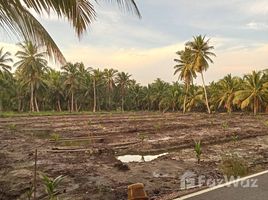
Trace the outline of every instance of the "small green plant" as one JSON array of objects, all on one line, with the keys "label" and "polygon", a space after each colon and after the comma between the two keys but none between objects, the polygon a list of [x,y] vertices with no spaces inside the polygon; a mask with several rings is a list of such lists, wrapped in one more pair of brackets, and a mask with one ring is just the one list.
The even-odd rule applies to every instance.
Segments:
[{"label": "small green plant", "polygon": [[34,188],[32,184],[30,184],[30,186],[27,190],[25,194],[26,194],[26,196],[27,200],[31,200],[34,192]]},{"label": "small green plant", "polygon": [[268,120],[264,122],[264,125],[268,127]]},{"label": "small green plant", "polygon": [[201,145],[201,141],[199,140],[200,141],[195,141],[195,143],[194,150],[196,154],[197,162],[199,165],[201,158],[202,150]]},{"label": "small green plant", "polygon": [[9,124],[8,127],[11,131],[16,131],[17,129],[17,128],[16,124]]},{"label": "small green plant", "polygon": [[219,168],[223,174],[227,176],[228,178],[233,177],[237,178],[238,177],[242,177],[247,175],[249,171],[248,163],[242,158],[235,154],[229,154],[231,155],[226,155],[222,156],[222,160],[220,164]]},{"label": "small green plant", "polygon": [[154,124],[154,127],[156,131],[160,131],[160,130],[162,127],[162,123],[159,122],[159,123]]},{"label": "small green plant", "polygon": [[58,142],[60,139],[60,135],[56,133],[54,133],[51,135],[51,139],[56,142]]},{"label": "small green plant", "polygon": [[239,139],[239,135],[235,134],[233,134],[232,136],[232,140],[235,144]]},{"label": "small green plant", "polygon": [[87,123],[88,126],[91,126],[92,125],[92,121],[90,119]]},{"label": "small green plant", "polygon": [[58,200],[58,197],[59,193],[58,188],[61,182],[62,182],[64,178],[65,177],[61,175],[57,177],[54,179],[47,177],[49,176],[43,175],[41,176],[42,184],[43,184],[45,188],[45,192],[47,193],[48,197],[49,200]]},{"label": "small green plant", "polygon": [[229,127],[228,122],[226,121],[222,123],[222,128],[225,132]]},{"label": "small green plant", "polygon": [[139,138],[142,142],[143,144],[144,141],[147,137],[148,136],[144,133],[138,133],[138,136]]}]

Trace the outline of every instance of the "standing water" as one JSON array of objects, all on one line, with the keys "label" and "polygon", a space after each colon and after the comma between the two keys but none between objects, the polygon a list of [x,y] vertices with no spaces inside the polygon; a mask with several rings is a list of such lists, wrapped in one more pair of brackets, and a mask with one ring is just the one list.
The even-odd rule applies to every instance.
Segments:
[{"label": "standing water", "polygon": [[156,158],[169,154],[167,153],[161,153],[163,154],[153,155],[144,155],[146,156],[140,155],[128,155],[118,156],[117,159],[124,163],[135,162],[149,162],[156,159]]}]

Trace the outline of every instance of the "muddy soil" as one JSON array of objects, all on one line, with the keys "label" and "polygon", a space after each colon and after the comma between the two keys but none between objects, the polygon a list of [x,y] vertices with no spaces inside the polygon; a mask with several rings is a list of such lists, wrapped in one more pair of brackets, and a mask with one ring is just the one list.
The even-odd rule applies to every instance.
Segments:
[{"label": "muddy soil", "polygon": [[[127,113],[123,114],[111,114],[22,117],[0,118],[0,200],[26,199],[26,192],[33,181],[34,161],[34,151],[38,148],[38,160],[37,164],[38,174],[45,174],[51,177],[66,176],[60,187],[60,199],[69,200],[119,200],[127,199],[127,186],[134,183],[143,182],[150,199],[171,199],[191,191],[181,187],[181,177],[187,170],[214,180],[224,176],[219,169],[219,164],[224,154],[229,153],[235,153],[246,160],[252,173],[263,170],[268,168],[268,115],[255,116],[243,114],[215,114],[211,115],[196,113],[182,115],[177,113]],[[201,163],[197,164],[193,148],[195,140],[202,140],[202,152]],[[141,157],[141,161],[123,163],[116,158],[125,155],[136,155]],[[45,195],[44,188],[38,175],[37,184],[37,195],[39,199]],[[153,160],[150,156],[161,154]]]}]

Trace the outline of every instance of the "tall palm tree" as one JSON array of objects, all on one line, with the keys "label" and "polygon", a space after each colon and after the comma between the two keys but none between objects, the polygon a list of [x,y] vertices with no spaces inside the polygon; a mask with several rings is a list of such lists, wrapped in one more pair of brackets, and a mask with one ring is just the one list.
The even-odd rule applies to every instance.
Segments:
[{"label": "tall palm tree", "polygon": [[254,115],[256,115],[259,111],[261,107],[261,105],[267,105],[268,101],[268,88],[267,81],[265,76],[262,72],[258,72],[254,71],[250,74],[248,74],[244,76],[243,88],[235,93],[234,103],[237,104],[243,109],[251,105],[253,109]]},{"label": "tall palm tree", "polygon": [[78,88],[79,82],[79,70],[78,72],[79,65],[82,63],[78,63],[72,64],[73,63],[68,63],[61,68],[64,70],[63,74],[65,77],[64,85],[68,88],[69,94],[71,94],[71,106],[70,111],[73,112],[74,112],[74,94]]},{"label": "tall palm tree", "polygon": [[104,75],[106,83],[108,94],[108,99],[109,111],[111,108],[111,94],[113,90],[115,85],[115,81],[114,79],[118,71],[113,69],[104,69]]},{"label": "tall palm tree", "polygon": [[[80,38],[87,29],[92,22],[96,17],[96,13],[93,4],[93,0],[31,0],[9,0],[8,2],[5,0],[0,0],[0,18],[1,20],[0,27],[4,30],[10,35],[14,35],[27,41],[32,41],[37,44],[47,47],[48,56],[49,54],[52,58],[56,58],[63,64],[65,64],[65,59],[58,47],[44,27],[41,24],[33,15],[30,11],[31,9],[41,16],[44,14],[50,15],[52,12],[56,13],[59,18],[64,18],[68,20],[74,29],[79,38]],[[125,8],[129,11],[131,11],[140,17],[140,13],[134,0],[112,0],[108,2],[116,2],[121,8]]]},{"label": "tall palm tree", "polygon": [[161,111],[161,100],[165,97],[166,97],[168,93],[168,89],[169,85],[168,83],[164,81],[159,78],[158,78],[150,85],[152,92],[150,97],[151,103],[155,104],[154,105],[154,109],[158,109],[158,111]]},{"label": "tall palm tree", "polygon": [[41,47],[29,41],[24,41],[26,42],[20,43],[17,45],[21,48],[20,49],[15,55],[18,57],[19,61],[14,64],[17,68],[17,70],[21,73],[24,84],[29,85],[30,89],[31,96],[30,101],[30,111],[34,112],[34,110],[39,111],[38,105],[36,97],[37,89],[44,83],[42,79],[42,77],[43,73],[47,66],[47,61],[45,60],[46,52],[41,51]]},{"label": "tall palm tree", "polygon": [[53,70],[55,69],[50,69],[47,75],[47,83],[49,91],[49,95],[51,96],[55,103],[58,111],[62,112],[61,99],[62,99],[64,95],[63,86],[63,80],[62,73],[59,71]]},{"label": "tall palm tree", "polygon": [[205,95],[206,104],[208,112],[209,113],[211,113],[208,101],[208,99],[205,82],[203,72],[207,70],[209,66],[209,63],[213,63],[213,61],[211,58],[211,56],[215,57],[216,55],[212,52],[210,51],[214,49],[214,47],[209,45],[209,43],[210,39],[206,40],[206,36],[199,35],[194,37],[193,36],[193,41],[190,41],[186,43],[186,46],[190,48],[193,53],[194,56],[193,65],[195,71],[201,74],[202,81]]},{"label": "tall palm tree", "polygon": [[194,58],[193,53],[191,49],[186,47],[185,50],[181,51],[179,51],[176,53],[179,57],[179,59],[174,59],[174,61],[178,63],[178,64],[174,66],[175,71],[174,74],[175,75],[179,73],[179,79],[184,81],[185,85],[185,92],[183,106],[183,113],[187,112],[186,111],[186,102],[189,89],[189,87],[194,78],[196,78],[196,74],[193,67],[193,60]]},{"label": "tall palm tree", "polygon": [[11,63],[13,62],[13,59],[11,57],[11,53],[7,51],[8,52],[4,52],[3,48],[1,48],[0,51],[0,76],[3,72],[4,71],[9,72],[11,70],[11,66],[8,64]]},{"label": "tall palm tree", "polygon": [[123,72],[119,72],[121,73],[118,73],[116,78],[115,80],[117,84],[118,88],[119,87],[121,95],[121,111],[124,112],[124,100],[126,93],[127,87],[131,84],[131,80],[130,79],[131,75],[127,73]]},{"label": "tall palm tree", "polygon": [[93,107],[93,112],[96,112],[97,104],[98,95],[97,91],[97,87],[101,85],[102,84],[103,74],[103,73],[99,68],[97,69],[92,70],[93,86],[93,94],[94,98]]}]

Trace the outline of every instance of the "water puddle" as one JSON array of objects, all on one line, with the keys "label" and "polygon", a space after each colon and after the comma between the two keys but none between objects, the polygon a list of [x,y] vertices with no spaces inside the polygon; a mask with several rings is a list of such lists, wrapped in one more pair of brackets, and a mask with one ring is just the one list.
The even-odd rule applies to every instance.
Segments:
[{"label": "water puddle", "polygon": [[118,156],[117,159],[124,163],[135,162],[149,162],[156,159],[156,158],[169,154],[167,153],[161,153],[163,154],[153,155],[128,155]]}]

